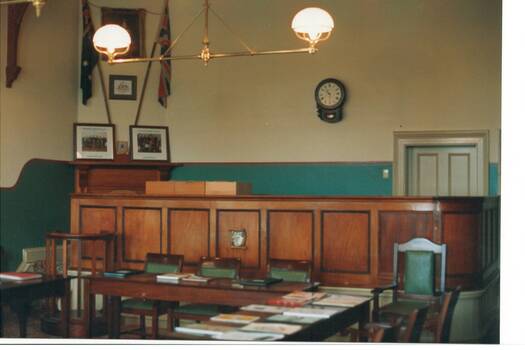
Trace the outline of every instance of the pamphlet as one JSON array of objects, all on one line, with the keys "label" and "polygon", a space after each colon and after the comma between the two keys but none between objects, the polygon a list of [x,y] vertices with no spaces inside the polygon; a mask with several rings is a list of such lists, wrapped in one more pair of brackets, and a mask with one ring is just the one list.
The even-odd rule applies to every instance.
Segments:
[{"label": "pamphlet", "polygon": [[0,279],[4,280],[21,281],[42,278],[42,275],[37,273],[31,273],[11,272],[3,272],[5,273],[0,273]]},{"label": "pamphlet", "polygon": [[368,301],[371,299],[366,297],[348,295],[338,294],[331,294],[324,298],[313,302],[314,305],[334,306],[339,307],[352,307]]},{"label": "pamphlet", "polygon": [[212,337],[215,339],[218,340],[248,341],[270,341],[282,339],[284,336],[283,334],[269,333],[250,332],[236,331],[228,332]]},{"label": "pamphlet", "polygon": [[300,325],[293,325],[281,323],[271,323],[253,322],[248,325],[241,328],[242,331],[252,331],[268,333],[291,334],[298,331],[302,328]]},{"label": "pamphlet", "polygon": [[265,305],[255,304],[250,304],[252,305],[242,306],[240,310],[256,312],[268,313],[272,313],[279,314],[289,310],[291,308],[278,306]]},{"label": "pamphlet", "polygon": [[247,324],[253,322],[259,319],[259,317],[258,316],[254,316],[241,314],[220,314],[210,318],[211,321],[232,323]]},{"label": "pamphlet", "polygon": [[344,310],[345,309],[327,308],[302,307],[298,308],[294,308],[287,311],[283,313],[284,315],[304,317],[327,318],[329,318],[334,315]]}]

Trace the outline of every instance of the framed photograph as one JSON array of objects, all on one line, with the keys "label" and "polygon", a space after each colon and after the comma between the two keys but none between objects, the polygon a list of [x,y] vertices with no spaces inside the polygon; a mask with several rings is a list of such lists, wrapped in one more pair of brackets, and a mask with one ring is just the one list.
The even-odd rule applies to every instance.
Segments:
[{"label": "framed photograph", "polygon": [[109,95],[110,99],[125,100],[136,100],[137,94],[137,77],[129,75],[109,75]]},{"label": "framed photograph", "polygon": [[74,142],[75,160],[87,159],[114,160],[114,151],[115,129],[113,124],[90,124],[74,123]]},{"label": "framed photograph", "polygon": [[118,58],[130,58],[145,57],[144,42],[145,34],[144,30],[145,16],[145,9],[129,9],[115,8],[101,7],[102,25],[111,24],[116,24],[121,26],[128,31],[131,37],[131,46],[129,52]]},{"label": "framed photograph", "polygon": [[169,138],[168,127],[144,126],[130,126],[130,148],[131,160],[154,161],[169,161],[170,159]]}]

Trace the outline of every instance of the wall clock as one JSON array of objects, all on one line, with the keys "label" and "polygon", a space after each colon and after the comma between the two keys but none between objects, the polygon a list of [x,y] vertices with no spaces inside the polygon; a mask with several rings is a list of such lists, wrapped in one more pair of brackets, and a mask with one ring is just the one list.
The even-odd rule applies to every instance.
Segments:
[{"label": "wall clock", "polygon": [[315,92],[315,97],[319,118],[325,122],[334,123],[341,121],[343,116],[342,110],[346,97],[346,90],[341,81],[333,78],[329,78],[321,81],[317,86]]}]

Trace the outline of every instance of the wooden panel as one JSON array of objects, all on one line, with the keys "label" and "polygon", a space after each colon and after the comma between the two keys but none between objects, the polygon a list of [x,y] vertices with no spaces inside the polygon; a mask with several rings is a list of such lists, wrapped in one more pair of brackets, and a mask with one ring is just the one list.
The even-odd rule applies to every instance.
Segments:
[{"label": "wooden panel", "polygon": [[312,260],[313,256],[313,212],[309,211],[268,211],[268,237],[269,243],[268,258],[281,259],[297,259]]},{"label": "wooden panel", "polygon": [[125,262],[144,262],[147,253],[160,253],[162,250],[161,241],[162,243],[162,228],[161,209],[129,208],[123,208],[123,229],[121,243],[122,260]]},{"label": "wooden panel", "polygon": [[[237,257],[241,259],[241,267],[246,268],[260,268],[260,212],[256,210],[237,211],[221,210],[217,210],[217,248],[218,256],[223,257]],[[231,248],[231,237],[230,230],[245,230],[247,234],[246,249],[241,249]]]},{"label": "wooden panel", "polygon": [[370,273],[370,212],[326,212],[322,212],[321,265],[321,272]]},{"label": "wooden panel", "polygon": [[[80,206],[79,234],[88,234],[99,233],[103,231],[110,232],[117,232],[117,212],[116,207],[100,206]],[[85,244],[82,250],[82,255],[84,259],[92,256],[92,249],[91,244]],[[72,253],[76,260],[77,251],[76,244],[73,244]]]},{"label": "wooden panel", "polygon": [[405,242],[416,237],[421,237],[433,240],[433,212],[402,212],[380,211],[379,216],[379,273],[392,274],[393,248],[394,242]]},{"label": "wooden panel", "polygon": [[447,275],[462,275],[474,272],[479,272],[479,262],[480,264],[478,245],[479,247],[479,229],[478,214],[460,213],[443,213],[443,237],[444,241],[447,245]]},{"label": "wooden panel", "polygon": [[195,209],[169,209],[169,219],[168,242],[170,254],[180,254],[184,255],[184,266],[195,266],[198,264],[200,257],[210,255],[210,237],[209,226],[210,214],[209,210]]}]

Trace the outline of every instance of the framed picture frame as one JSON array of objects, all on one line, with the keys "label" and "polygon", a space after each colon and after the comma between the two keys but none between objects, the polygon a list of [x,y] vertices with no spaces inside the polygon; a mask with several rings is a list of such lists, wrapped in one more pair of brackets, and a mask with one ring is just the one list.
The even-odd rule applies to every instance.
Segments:
[{"label": "framed picture frame", "polygon": [[128,31],[131,37],[131,46],[129,52],[118,58],[136,58],[145,56],[145,50],[144,46],[145,38],[145,17],[146,11],[143,9],[138,9],[116,8],[102,7],[101,9],[102,25],[111,24],[116,24],[121,26]]},{"label": "framed picture frame", "polygon": [[113,160],[115,152],[115,128],[113,124],[98,124],[76,123],[74,125],[74,156],[75,160]]},{"label": "framed picture frame", "polygon": [[119,100],[136,100],[137,96],[137,77],[132,75],[109,75],[109,98]]},{"label": "framed picture frame", "polygon": [[150,161],[170,161],[170,152],[168,127],[150,126],[130,126],[130,156],[131,160]]}]

